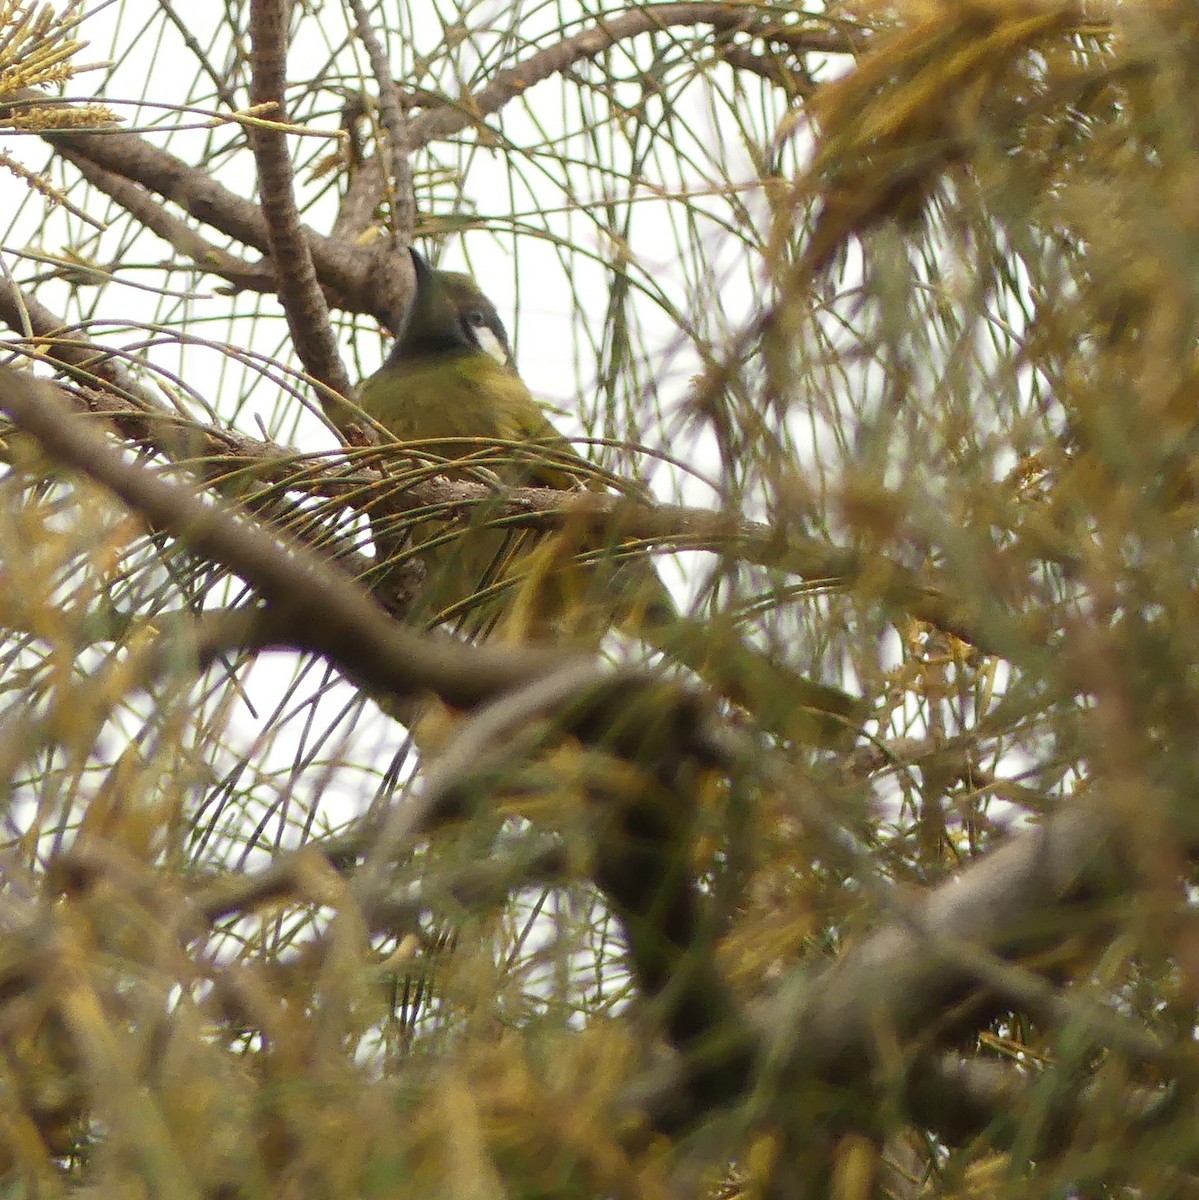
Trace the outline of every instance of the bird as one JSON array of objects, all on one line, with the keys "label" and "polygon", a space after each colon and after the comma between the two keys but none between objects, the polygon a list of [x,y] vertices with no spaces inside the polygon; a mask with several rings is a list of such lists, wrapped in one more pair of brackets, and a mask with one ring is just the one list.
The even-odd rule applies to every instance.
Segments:
[{"label": "bird", "polygon": [[[555,428],[516,370],[507,332],[494,306],[470,275],[431,268],[421,254],[412,252],[416,290],[398,338],[380,369],[362,384],[356,397],[360,408],[401,444],[439,460],[444,475],[494,479],[506,487],[540,486],[560,490],[583,490],[597,473]],[[494,519],[494,509],[484,499],[454,533],[444,521],[404,522],[407,548],[397,545],[397,538],[378,535],[386,521],[375,522],[376,544],[416,557],[425,568],[417,613],[435,623],[474,607],[477,626],[494,623],[498,611],[511,613],[520,576],[532,568],[531,551],[545,536],[489,526]],[[656,587],[646,588],[651,607],[669,599],[655,576]],[[500,594],[492,605],[478,603],[479,593],[489,587]],[[545,602],[563,616],[564,602]],[[533,623],[525,603],[526,624]]]},{"label": "bird", "polygon": [[[415,556],[424,567],[414,618],[434,624],[475,617],[475,634],[497,630],[510,637],[599,638],[610,628],[620,628],[701,677],[713,689],[779,730],[823,746],[852,744],[866,713],[864,702],[837,687],[813,681],[750,646],[726,623],[682,616],[648,554],[625,545],[598,542],[594,530],[566,528],[555,533],[507,527],[485,500],[463,522],[406,514],[399,523],[380,516],[371,521],[377,553],[386,560]],[[384,364],[357,389],[356,404],[412,455],[430,456],[437,474],[495,479],[504,487],[545,487],[561,490],[607,490],[606,477],[560,434],[518,373],[506,329],[496,309],[470,274],[432,268],[422,254],[411,248],[416,287],[406,316]]]}]

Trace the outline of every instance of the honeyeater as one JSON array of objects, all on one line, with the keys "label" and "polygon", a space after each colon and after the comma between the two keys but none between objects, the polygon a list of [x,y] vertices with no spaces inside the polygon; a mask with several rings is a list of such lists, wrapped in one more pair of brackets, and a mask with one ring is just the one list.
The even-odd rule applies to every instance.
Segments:
[{"label": "honeyeater", "polygon": [[[619,626],[700,675],[715,690],[752,711],[766,726],[811,742],[834,745],[851,742],[865,714],[861,701],[834,687],[813,682],[746,644],[730,625],[680,616],[648,555],[616,542],[597,541],[594,531],[545,533],[505,528],[494,504],[484,500],[469,514],[450,521],[408,513],[390,534],[382,516],[372,523],[378,552],[417,554],[426,566],[418,610],[425,620],[458,622],[472,614],[514,635],[547,638],[585,635],[595,640],[608,628]],[[543,486],[563,490],[604,487],[603,478],[558,432],[515,369],[507,334],[495,308],[469,275],[433,269],[414,249],[415,293],[401,331],[381,368],[359,387],[357,405],[407,448],[409,462],[430,459],[429,473],[497,480],[505,486]]]}]

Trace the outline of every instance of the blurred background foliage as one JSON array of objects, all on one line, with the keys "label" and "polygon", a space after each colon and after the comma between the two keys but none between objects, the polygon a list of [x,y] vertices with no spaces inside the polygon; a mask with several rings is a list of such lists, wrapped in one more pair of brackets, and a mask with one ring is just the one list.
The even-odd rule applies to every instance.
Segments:
[{"label": "blurred background foliage", "polygon": [[[418,777],[404,727],[316,656],[226,650],[198,675],[186,616],[246,602],[246,588],[6,429],[0,495],[0,1175],[6,1195],[606,1197],[648,1200],[685,1195],[1192,1195],[1198,1185],[1191,1078],[1199,951],[1193,907],[1199,635],[1195,460],[1199,309],[1199,11],[1183,0],[1081,6],[1038,0],[668,4],[367,1],[409,121],[417,242],[442,265],[474,271],[510,325],[522,375],[594,460],[666,501],[761,522],[810,569],[755,565],[730,546],[658,555],[681,607],[739,630],[778,659],[865,697],[873,716],[852,754],[761,738],[773,776],[705,781],[687,814],[686,867],[712,914],[712,961],[739,1001],[751,1006],[800,985],[894,914],[874,883],[927,888],[1071,802],[1119,824],[1135,883],[1053,924],[1054,953],[1027,965],[1068,1003],[1090,1003],[1153,1029],[1179,1069],[1173,1094],[1162,1070],[1009,1003],[972,1024],[932,1021],[917,1045],[884,1042],[895,1079],[931,1047],[1011,1068],[1030,1087],[963,1136],[916,1122],[886,1078],[788,1098],[801,1142],[757,1095],[674,1139],[649,1132],[627,1095],[668,1051],[628,968],[625,931],[594,879],[594,818],[544,760],[526,764],[503,799],[408,846],[395,866],[390,907],[366,922],[338,855],[290,858],[282,881],[268,877],[271,858],[403,803]],[[175,414],[170,438],[128,439],[140,457],[178,479],[188,470],[315,545],[370,552],[366,525],[344,498],[312,484],[340,446],[303,380],[274,289],[245,284],[260,251],[220,232],[184,177],[173,197],[133,184],[123,200],[59,134],[69,128],[130,131],[243,198],[257,196],[249,143],[249,4],[0,5],[1,233],[6,359],[84,386],[116,364],[129,406],[150,401]],[[349,4],[307,2],[291,8],[287,113],[301,219],[328,236],[377,149],[376,85]],[[333,298],[330,318],[352,379],[375,370],[387,342],[376,315]],[[1183,1100],[1145,1133],[1130,1114],[1129,1092]],[[387,212],[373,208],[345,240],[378,246]],[[92,367],[63,367],[63,338],[86,339]],[[1073,1125],[1058,1129],[1053,1105],[1067,1092],[1081,1097]],[[652,657],[614,638],[604,651],[618,662]],[[933,589],[942,621],[899,578]],[[251,468],[271,442],[270,477]]]}]

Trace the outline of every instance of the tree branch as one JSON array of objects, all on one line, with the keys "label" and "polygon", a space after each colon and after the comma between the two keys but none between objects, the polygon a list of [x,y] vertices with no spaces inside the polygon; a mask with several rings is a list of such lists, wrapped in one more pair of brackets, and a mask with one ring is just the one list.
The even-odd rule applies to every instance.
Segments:
[{"label": "tree branch", "polygon": [[278,288],[270,259],[254,263],[236,256],[207,241],[186,222],[172,215],[160,200],[140,184],[102,168],[86,157],[72,150],[60,149],[62,157],[73,164],[88,182],[111,198],[144,226],[166,241],[180,254],[195,263],[198,269],[215,275],[227,281],[239,290],[274,293]]},{"label": "tree branch", "polygon": [[[776,529],[735,516],[681,506],[649,505],[626,497],[535,488],[513,489],[500,493],[486,485],[438,477],[406,482],[392,493],[392,502],[410,507],[437,506],[448,520],[468,516],[484,502],[496,518],[515,528],[553,529],[590,519],[602,534],[617,530],[626,538],[677,549],[704,550],[787,572],[817,584],[834,587],[866,587],[865,596],[895,611],[927,622],[985,651],[1016,659],[1022,652],[1022,637],[978,622],[965,603],[947,590],[921,581],[911,570],[873,553],[867,560],[857,552],[792,533],[782,538]],[[140,393],[106,350],[76,335],[62,336],[60,318],[0,279],[0,318],[16,330],[30,325],[35,336],[56,338],[45,356],[65,367],[99,376],[115,390],[111,398],[89,393],[83,396],[91,410],[107,414],[128,438],[176,458],[184,448],[194,461],[201,455],[213,455],[212,474],[227,473],[240,464],[253,467],[256,478],[333,499],[344,497],[357,483],[377,487],[381,477],[367,472],[348,477],[343,464],[313,468],[304,479],[297,477],[294,452],[230,431],[195,425],[180,433],[180,417],[155,402],[155,412],[128,400]],[[1035,620],[1026,635],[1035,642],[1040,636]]]},{"label": "tree branch", "polygon": [[[919,1064],[907,1083],[905,1098],[915,1122],[952,1144],[962,1144],[985,1133],[989,1145],[1004,1149],[1023,1139],[1027,1157],[1038,1158],[1060,1152],[1069,1144],[1070,1135],[1093,1115],[1097,1106],[1110,1110],[1112,1096],[1093,1083],[1080,1086],[1074,1081],[1055,1089],[1050,1109],[1032,1131],[1027,1118],[1030,1103],[1046,1101],[1046,1074],[999,1061],[949,1054],[930,1058]],[[1176,1117],[1171,1092],[1152,1088],[1129,1088],[1122,1097],[1120,1115],[1142,1136]]]},{"label": "tree branch", "polygon": [[[309,375],[337,396],[348,397],[352,388],[332,333],[327,305],[318,283],[307,239],[295,204],[293,172],[284,132],[275,126],[253,124],[247,132],[258,170],[258,191],[265,219],[269,253],[274,263],[278,295],[283,306],[294,348]],[[287,0],[251,0],[250,11],[251,62],[252,66],[251,99],[253,106],[274,105],[282,121],[288,120],[285,103],[287,27],[291,7]],[[329,407],[325,394],[321,395],[322,406]]]},{"label": "tree branch", "polygon": [[389,220],[392,232],[391,249],[399,251],[411,244],[416,222],[416,209],[410,158],[411,149],[407,120],[389,63],[371,25],[363,0],[351,0],[358,36],[367,52],[378,90],[379,121],[384,134],[385,160],[384,187],[389,203]]},{"label": "tree branch", "polygon": [[[913,919],[894,919],[848,952],[839,962],[815,980],[794,976],[774,1005],[769,1021],[782,1076],[831,1077],[870,1070],[877,1057],[877,1036],[884,1029],[902,1042],[918,1035],[977,989],[977,976],[970,963],[951,963],[937,948],[937,942],[974,945],[1010,962],[1056,946],[1066,927],[1075,932],[1089,902],[1134,882],[1132,867],[1123,854],[1120,822],[1094,797],[1087,804],[1068,804],[1041,826],[1019,836],[969,866],[912,906]],[[1092,914],[1088,932],[1101,937],[1101,928]]]},{"label": "tree branch", "polygon": [[[952,949],[943,954],[938,945],[967,945],[1010,962],[1057,948],[1067,934],[1074,935],[1089,903],[1133,885],[1132,868],[1124,856],[1121,824],[1094,799],[1089,804],[1070,804],[1046,822],[978,860],[914,903],[917,922],[904,918],[889,921],[845,952],[837,962],[818,974],[801,966],[757,1014],[759,1057],[754,1067],[737,1079],[725,1078],[696,1105],[673,1073],[642,1084],[627,1097],[658,1129],[677,1130],[706,1117],[713,1105],[733,1104],[753,1086],[759,1096],[773,1096],[777,1105],[799,1104],[811,1088],[857,1086],[876,1077],[883,1087],[894,1072],[894,1048],[922,1039],[931,1050],[929,1029],[974,1027],[989,1018],[991,1007],[982,1004],[978,976],[970,956],[954,961]],[[991,1120],[982,1100],[949,1114],[929,1097],[936,1066],[916,1066],[908,1091],[921,1121],[959,1136],[969,1136]],[[1087,933],[1099,939],[1112,915],[1100,919],[1091,910]],[[1184,1056],[1174,1055],[1170,1065],[1189,1082],[1190,1068]],[[1131,1023],[1127,1026],[1135,1041],[1140,1031]]]},{"label": "tree branch", "polygon": [[274,537],[219,503],[209,502],[196,493],[163,480],[141,465],[130,461],[70,409],[53,386],[6,368],[0,371],[0,404],[17,426],[35,437],[52,458],[93,478],[114,492],[121,500],[192,550],[244,579],[273,610],[288,634],[278,644],[323,654],[348,675],[376,689],[401,697],[419,697],[431,691],[453,706],[467,708],[573,661],[569,657],[547,649],[465,645],[447,638],[420,635],[395,623],[353,582],[282,532]]},{"label": "tree branch", "polygon": [[[258,204],[222,186],[211,172],[193,166],[135,134],[115,128],[92,132],[69,128],[37,130],[38,135],[58,150],[83,158],[113,174],[142,185],[218,231],[268,255],[271,241],[266,220]],[[303,232],[318,277],[337,297],[340,305],[350,311],[371,314],[383,323],[391,320],[408,295],[398,271],[369,249],[319,235],[306,228]],[[30,90],[9,98],[0,108],[0,123],[27,106],[46,106],[46,96]]]},{"label": "tree branch", "polygon": [[29,341],[28,356],[53,363],[86,386],[91,385],[110,391],[119,401],[123,415],[140,423],[149,412],[167,416],[170,410],[132,378],[115,354],[66,327],[66,323],[34,297],[20,290],[9,278],[0,277],[0,320]]},{"label": "tree branch", "polygon": [[489,84],[457,103],[423,113],[412,122],[410,131],[414,148],[450,136],[494,113],[535,84],[598,55],[618,43],[647,33],[703,24],[724,33],[740,33],[787,46],[792,53],[853,53],[854,41],[827,28],[792,28],[764,17],[754,8],[724,3],[679,3],[652,5],[600,18],[594,26],[536,53],[515,66],[496,72]]}]

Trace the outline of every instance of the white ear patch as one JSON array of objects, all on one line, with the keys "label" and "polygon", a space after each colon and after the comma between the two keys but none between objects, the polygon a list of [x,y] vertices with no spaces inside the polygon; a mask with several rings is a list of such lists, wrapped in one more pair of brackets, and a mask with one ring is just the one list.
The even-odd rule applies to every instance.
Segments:
[{"label": "white ear patch", "polygon": [[509,355],[504,345],[491,328],[484,324],[474,326],[474,333],[481,349],[502,364],[507,366],[509,359]]}]

